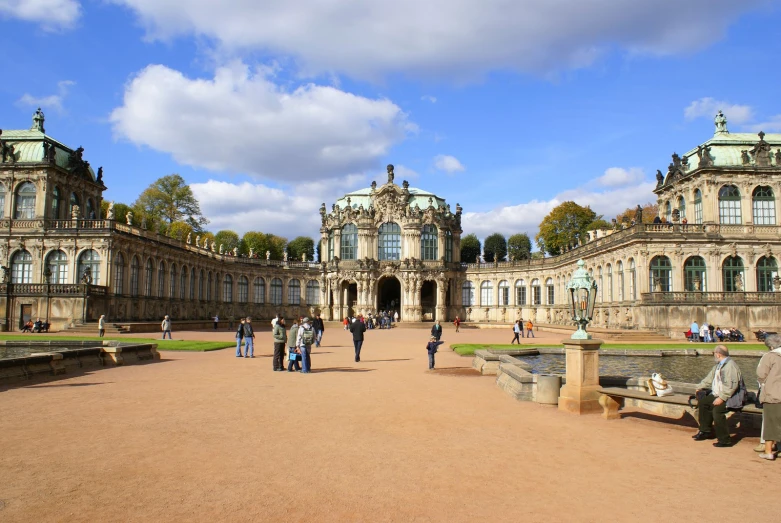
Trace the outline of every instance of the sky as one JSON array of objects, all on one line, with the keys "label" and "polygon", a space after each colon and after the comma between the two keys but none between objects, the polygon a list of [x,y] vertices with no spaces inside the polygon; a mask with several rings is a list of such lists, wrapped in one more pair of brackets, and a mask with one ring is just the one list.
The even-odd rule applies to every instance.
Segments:
[{"label": "sky", "polygon": [[610,219],[627,208],[653,201],[654,173],[667,167],[672,153],[683,153],[712,137],[715,112],[723,109],[732,132],[781,132],[780,68],[775,57],[781,55],[781,0],[414,0],[28,0],[0,0],[0,129],[29,128],[33,111],[40,105],[46,115],[46,133],[72,147],[83,146],[90,165],[104,167],[105,199],[129,204],[156,178],[178,172],[190,183],[212,230],[261,231],[286,236],[319,236],[321,201],[328,206],[345,192],[386,181],[385,164],[395,164],[396,177],[462,206],[464,234],[536,234],[540,221],[557,204],[571,199]]}]

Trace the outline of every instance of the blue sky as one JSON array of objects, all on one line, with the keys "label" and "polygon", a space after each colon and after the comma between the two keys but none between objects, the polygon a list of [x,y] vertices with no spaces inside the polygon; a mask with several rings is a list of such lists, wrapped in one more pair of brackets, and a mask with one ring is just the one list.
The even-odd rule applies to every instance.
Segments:
[{"label": "blue sky", "polygon": [[287,236],[318,235],[320,201],[329,204],[345,191],[385,180],[385,163],[397,165],[397,176],[465,207],[464,232],[536,233],[538,222],[558,203],[571,198],[610,217],[628,207],[653,200],[652,183],[656,169],[665,170],[671,154],[695,147],[712,136],[715,111],[724,109],[732,131],[781,132],[781,110],[777,94],[781,71],[773,59],[781,53],[779,1],[688,0],[683,8],[678,0],[483,0],[373,1],[249,0],[0,0],[0,128],[28,128],[35,107],[43,106],[48,134],[74,147],[83,145],[91,165],[105,167],[106,199],[131,203],[148,184],[163,175],[178,171],[193,186],[213,229],[258,230]]}]

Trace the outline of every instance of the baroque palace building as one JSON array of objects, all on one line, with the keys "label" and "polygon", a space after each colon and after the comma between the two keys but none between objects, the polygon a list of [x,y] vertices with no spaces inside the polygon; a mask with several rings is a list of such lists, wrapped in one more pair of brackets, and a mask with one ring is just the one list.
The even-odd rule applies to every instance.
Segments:
[{"label": "baroque palace building", "polygon": [[83,157],[84,148],[73,149],[45,134],[43,112],[37,110],[30,129],[0,132],[0,325],[16,331],[30,318],[47,320],[57,329],[97,319],[103,313],[111,323],[158,321],[167,313],[176,321],[247,316],[258,318],[320,314],[327,320],[385,310],[398,311],[402,321],[451,321],[457,316],[469,322],[511,322],[523,317],[539,324],[570,325],[566,285],[581,257],[599,285],[594,324],[601,327],[650,330],[681,337],[692,320],[747,330],[777,330],[781,318],[781,292],[777,256],[781,255],[781,231],[776,210],[781,189],[781,135],[729,133],[724,115],[716,115],[714,136],[681,156],[674,153],[666,174],[657,171],[657,195],[662,223],[644,224],[639,214],[631,224],[616,224],[612,230],[594,231],[558,256],[532,260],[466,264],[460,260],[462,206],[452,209],[441,196],[395,182],[393,166],[388,166],[386,183],[346,194],[328,209],[321,206],[321,261],[271,260],[260,253],[245,257],[193,238],[171,238],[132,224],[130,217],[100,216],[104,189],[102,167],[96,172]]}]

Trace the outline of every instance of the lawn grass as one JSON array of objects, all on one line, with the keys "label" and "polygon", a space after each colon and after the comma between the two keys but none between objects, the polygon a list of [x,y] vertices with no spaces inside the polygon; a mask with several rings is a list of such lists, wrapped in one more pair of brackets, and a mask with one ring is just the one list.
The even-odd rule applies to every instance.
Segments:
[{"label": "lawn grass", "polygon": [[[664,350],[710,348],[715,347],[716,343],[704,343],[692,344],[694,343],[666,344],[640,343],[636,344],[624,343],[605,343],[600,348],[607,349],[638,350]],[[517,350],[526,348],[530,349],[537,348],[562,348],[563,344],[530,344],[526,345],[506,344],[455,344],[450,346],[457,354],[464,356],[472,356],[476,350],[490,349],[501,350]],[[731,350],[767,350],[767,347],[762,343],[730,343],[724,344]]]},{"label": "lawn grass", "polygon": [[35,335],[29,335],[0,334],[0,341],[94,341],[98,342],[103,340],[120,341],[124,343],[153,343],[157,344],[157,349],[163,351],[196,351],[201,352],[217,350],[235,346],[235,342],[229,341],[204,341],[182,340],[166,340],[143,338],[111,337],[106,337],[102,338],[89,336],[50,336],[34,334]]}]

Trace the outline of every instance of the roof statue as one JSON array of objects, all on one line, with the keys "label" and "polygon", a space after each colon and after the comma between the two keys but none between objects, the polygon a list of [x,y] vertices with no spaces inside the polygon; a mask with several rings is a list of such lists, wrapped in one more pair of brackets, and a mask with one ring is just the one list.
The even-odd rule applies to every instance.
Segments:
[{"label": "roof statue", "polygon": [[727,120],[725,116],[720,109],[714,120],[715,124],[715,134],[729,134],[727,127]]},{"label": "roof statue", "polygon": [[394,183],[394,167],[391,163],[387,165],[388,183],[390,184]]},{"label": "roof statue", "polygon": [[36,111],[33,116],[33,124],[30,130],[36,131],[40,131],[41,133],[45,133],[44,124],[45,118],[43,113],[40,107]]}]

